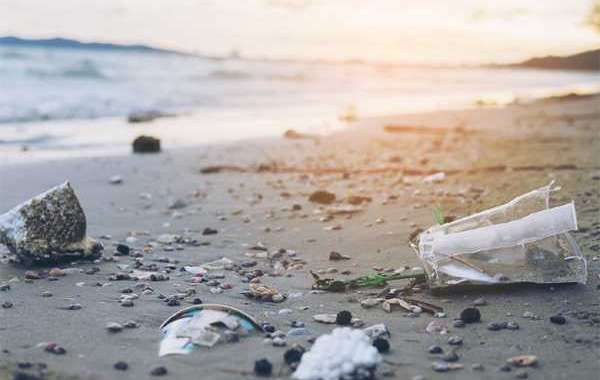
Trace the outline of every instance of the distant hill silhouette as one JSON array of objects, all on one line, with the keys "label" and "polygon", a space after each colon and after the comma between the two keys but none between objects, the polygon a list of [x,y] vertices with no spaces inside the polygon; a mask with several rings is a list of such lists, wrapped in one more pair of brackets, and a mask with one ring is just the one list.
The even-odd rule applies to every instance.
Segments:
[{"label": "distant hill silhouette", "polygon": [[545,69],[568,70],[585,70],[600,71],[600,49],[598,49],[567,56],[549,56],[530,59],[519,63],[506,65],[495,65],[493,66],[510,67],[520,67]]},{"label": "distant hill silhouette", "polygon": [[80,49],[102,51],[119,51],[142,52],[158,53],[181,54],[183,53],[177,51],[157,48],[145,45],[138,44],[132,45],[126,45],[109,43],[89,42],[82,42],[71,39],[60,38],[38,39],[28,39],[11,36],[0,37],[0,46],[31,47],[61,48],[64,49]]}]

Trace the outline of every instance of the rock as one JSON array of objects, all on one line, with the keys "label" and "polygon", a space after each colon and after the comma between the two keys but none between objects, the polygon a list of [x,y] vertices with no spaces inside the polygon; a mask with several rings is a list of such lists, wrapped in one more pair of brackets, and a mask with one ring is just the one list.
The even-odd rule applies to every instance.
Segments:
[{"label": "rock", "polygon": [[342,326],[347,326],[351,324],[352,322],[352,315],[349,311],[343,310],[345,311],[340,311],[336,316],[335,324]]},{"label": "rock", "polygon": [[123,325],[120,324],[116,322],[111,322],[106,325],[106,328],[109,332],[114,333],[121,332],[123,329]]},{"label": "rock", "polygon": [[206,236],[207,235],[213,235],[218,233],[218,230],[208,227],[203,230],[202,235]]},{"label": "rock", "polygon": [[159,367],[155,367],[150,371],[150,375],[153,376],[165,376],[168,372],[167,368],[163,366],[157,366]]},{"label": "rock", "polygon": [[48,273],[49,277],[62,277],[66,275],[66,272],[63,270],[59,268],[51,268]]},{"label": "rock", "polygon": [[336,195],[330,192],[322,190],[319,190],[314,192],[310,195],[308,200],[311,202],[328,205],[333,203],[336,199]]},{"label": "rock", "polygon": [[305,352],[304,348],[298,345],[295,346],[287,350],[284,354],[284,361],[286,364],[294,369],[300,363],[301,359]]},{"label": "rock", "polygon": [[173,201],[168,205],[168,208],[173,210],[182,209],[188,206],[188,203],[183,199],[177,199]]},{"label": "rock", "polygon": [[527,372],[523,370],[520,370],[515,373],[515,378],[522,379],[526,379],[528,378],[528,374]]},{"label": "rock", "polygon": [[352,205],[359,205],[363,203],[367,203],[372,201],[372,197],[364,196],[354,195],[346,198],[346,202]]},{"label": "rock", "polygon": [[388,340],[384,338],[380,337],[379,337],[375,339],[374,339],[372,345],[377,349],[379,353],[388,353],[390,349],[390,344]]},{"label": "rock", "polygon": [[335,251],[331,251],[329,255],[329,260],[332,261],[349,260],[350,258],[351,257],[343,255],[340,253]]},{"label": "rock", "polygon": [[160,140],[156,138],[149,136],[142,135],[138,137],[133,141],[132,145],[134,153],[157,153],[161,151]]},{"label": "rock", "polygon": [[460,319],[453,320],[453,324],[452,322],[453,327],[458,328],[462,328],[466,326],[465,322]]},{"label": "rock", "polygon": [[464,340],[460,337],[458,336],[451,336],[450,338],[449,336],[447,343],[450,345],[462,345],[463,341]]},{"label": "rock", "polygon": [[56,355],[63,355],[67,352],[65,348],[57,344],[52,342],[53,343],[48,343],[44,348],[45,351]]},{"label": "rock", "polygon": [[469,307],[461,311],[460,316],[460,320],[464,322],[465,323],[473,323],[480,322],[481,319],[481,315],[480,310],[474,307]]},{"label": "rock", "polygon": [[114,175],[109,178],[109,184],[114,185],[122,184],[123,183],[123,179],[122,177],[118,175]]},{"label": "rock", "polygon": [[507,323],[505,322],[491,322],[487,325],[487,329],[491,331],[498,331],[506,328],[507,327]]},{"label": "rock", "polygon": [[128,256],[130,253],[130,247],[124,244],[117,244],[116,249],[119,255],[126,256]]},{"label": "rock", "polygon": [[273,367],[271,363],[268,359],[264,358],[266,359],[262,359],[255,361],[254,369],[254,373],[258,376],[263,377],[267,377],[271,375]]},{"label": "rock", "polygon": [[388,337],[388,339],[391,335],[386,325],[382,323],[374,325],[373,325],[363,329],[363,331],[369,338],[373,340],[380,337]]},{"label": "rock", "polygon": [[143,111],[133,112],[128,115],[127,119],[129,123],[138,123],[149,122],[161,117],[174,116],[174,115],[156,110],[145,110]]},{"label": "rock", "polygon": [[512,357],[507,360],[507,363],[513,365],[517,367],[521,367],[536,366],[538,362],[537,356],[533,355],[520,355],[518,356]]},{"label": "rock", "polygon": [[457,353],[453,350],[444,355],[442,358],[445,362],[455,362],[459,360],[459,357]]},{"label": "rock", "polygon": [[566,322],[566,318],[563,316],[559,314],[558,314],[550,317],[550,322],[556,324],[560,325],[564,325]]},{"label": "rock", "polygon": [[12,253],[25,264],[44,263],[85,258],[94,259],[99,257],[103,249],[102,244],[86,236],[86,217],[77,197],[70,184],[66,182],[17,206],[0,217],[0,243],[5,244]]},{"label": "rock", "polygon": [[113,365],[114,369],[118,370],[123,371],[127,370],[129,366],[128,365],[126,362],[122,361],[118,361]]},{"label": "rock", "polygon": [[438,333],[444,335],[445,333],[446,335],[448,330],[446,322],[439,320],[431,320],[433,321],[429,322],[425,329],[426,332],[431,334],[432,333]]},{"label": "rock", "polygon": [[9,309],[13,307],[14,306],[12,302],[8,301],[6,301],[2,303],[1,307],[4,309]]}]

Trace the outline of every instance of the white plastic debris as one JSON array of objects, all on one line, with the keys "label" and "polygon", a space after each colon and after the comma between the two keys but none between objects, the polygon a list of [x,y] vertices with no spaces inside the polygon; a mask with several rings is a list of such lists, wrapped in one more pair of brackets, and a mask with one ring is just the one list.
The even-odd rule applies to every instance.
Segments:
[{"label": "white plastic debris", "polygon": [[505,204],[446,224],[433,226],[419,236],[418,254],[424,263],[432,287],[448,286],[462,283],[487,284],[524,282],[531,283],[559,283],[572,282],[585,283],[587,279],[587,267],[586,262],[576,243],[568,232],[577,229],[577,219],[573,202],[560,206],[550,208],[550,193],[554,190],[551,184],[520,196]]},{"label": "white plastic debris", "polygon": [[362,371],[373,372],[382,359],[376,348],[372,345],[368,336],[362,331],[344,327],[334,329],[331,334],[326,334],[319,337],[309,351],[303,355],[299,365],[292,377],[298,380],[337,380],[345,376],[349,377]]},{"label": "white plastic debris", "polygon": [[211,347],[220,342],[227,342],[227,335],[245,336],[253,332],[262,331],[255,320],[249,315],[237,309],[226,305],[210,304],[204,304],[183,309],[167,319],[161,326],[161,332],[162,336],[159,351],[159,357],[174,354],[188,354],[202,347]]}]

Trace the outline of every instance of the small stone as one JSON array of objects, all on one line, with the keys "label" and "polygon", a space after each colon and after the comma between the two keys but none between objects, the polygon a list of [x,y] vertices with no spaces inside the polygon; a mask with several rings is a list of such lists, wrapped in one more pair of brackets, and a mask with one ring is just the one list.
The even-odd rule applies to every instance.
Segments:
[{"label": "small stone", "polygon": [[294,346],[286,351],[284,354],[284,362],[289,366],[293,368],[295,368],[300,362],[302,357],[305,352],[304,348],[300,346]]},{"label": "small stone", "polygon": [[445,362],[455,362],[459,360],[459,357],[457,353],[453,350],[444,355],[442,358]]},{"label": "small stone", "polygon": [[351,324],[352,322],[352,315],[349,311],[343,310],[345,311],[340,311],[336,316],[335,323],[341,326],[347,326]]},{"label": "small stone", "polygon": [[450,338],[449,336],[447,343],[451,345],[462,345],[463,341],[463,338],[458,336],[451,336]]},{"label": "small stone", "polygon": [[49,291],[43,291],[40,295],[45,298],[48,298],[53,296],[53,294]]},{"label": "small stone", "polygon": [[447,363],[441,362],[436,362],[432,363],[432,369],[437,372],[446,372],[450,369]]},{"label": "small stone", "polygon": [[510,321],[509,323],[508,321],[505,328],[509,330],[517,330],[521,327],[516,322]]},{"label": "small stone", "polygon": [[114,185],[122,184],[123,183],[123,179],[122,177],[118,175],[114,175],[109,178],[109,184]]},{"label": "small stone", "polygon": [[481,318],[481,315],[480,310],[474,307],[469,307],[471,308],[465,308],[460,314],[460,320],[468,324],[473,323],[480,322]]},{"label": "small stone", "polygon": [[487,329],[491,331],[498,331],[506,328],[507,324],[506,322],[491,322],[487,325]]},{"label": "small stone", "polygon": [[504,364],[499,367],[498,366],[498,371],[503,372],[509,372],[513,369],[507,364]]},{"label": "small stone", "polygon": [[41,278],[40,274],[38,272],[34,271],[26,271],[24,274],[24,278],[30,280],[36,280]]},{"label": "small stone", "polygon": [[114,369],[118,370],[123,371],[127,370],[129,366],[128,365],[126,362],[122,361],[118,361],[113,365]]},{"label": "small stone", "polygon": [[512,357],[507,360],[507,363],[513,365],[517,367],[524,367],[533,366],[537,365],[538,360],[536,355],[520,355],[518,356]]},{"label": "small stone", "polygon": [[117,244],[116,249],[119,255],[125,256],[129,255],[130,251],[130,247],[124,244]]},{"label": "small stone", "polygon": [[340,253],[335,251],[331,251],[329,255],[329,260],[332,261],[349,260],[350,258],[351,257],[343,255]]},{"label": "small stone", "polygon": [[266,377],[271,376],[273,367],[271,363],[268,359],[261,359],[256,361],[255,362],[254,369],[254,373],[258,376],[262,377]]},{"label": "small stone", "polygon": [[142,135],[138,137],[133,141],[132,146],[134,153],[156,153],[160,152],[161,148],[159,139],[149,136]]},{"label": "small stone", "polygon": [[12,302],[8,301],[4,301],[6,302],[3,302],[1,306],[2,306],[3,309],[9,309],[13,307],[14,306]]},{"label": "small stone", "polygon": [[311,202],[322,204],[330,204],[334,202],[336,198],[335,194],[332,193],[327,191],[321,190],[319,190],[314,192],[309,196],[308,200]]},{"label": "small stone", "polygon": [[272,344],[273,346],[278,347],[283,347],[287,345],[287,343],[285,339],[278,337],[277,337],[273,339]]},{"label": "small stone", "polygon": [[280,303],[284,301],[285,299],[285,298],[282,294],[278,293],[272,296],[271,301],[275,303]]},{"label": "small stone", "polygon": [[63,355],[67,353],[66,349],[56,343],[50,343],[46,345],[44,349],[45,351],[56,355]]},{"label": "small stone", "polygon": [[475,299],[472,304],[475,306],[483,306],[487,305],[487,301],[482,297]]},{"label": "small stone", "polygon": [[133,328],[137,328],[139,327],[139,323],[136,323],[138,322],[131,320],[127,320],[123,325],[124,328],[133,329]]},{"label": "small stone", "polygon": [[438,345],[433,345],[428,348],[428,352],[431,354],[439,354],[443,353],[443,348]]},{"label": "small stone", "polygon": [[109,332],[114,333],[121,332],[123,329],[123,325],[120,324],[116,322],[111,322],[106,325],[106,328]]},{"label": "small stone", "polygon": [[159,367],[155,367],[150,371],[150,375],[153,376],[165,376],[168,372],[167,368],[163,366],[157,366]]},{"label": "small stone", "polygon": [[218,233],[218,230],[208,227],[203,230],[202,235],[206,236],[207,235],[213,235]]},{"label": "small stone", "polygon": [[462,328],[466,326],[465,322],[459,319],[453,321],[453,327],[458,328]]},{"label": "small stone", "polygon": [[194,298],[192,302],[192,304],[197,305],[201,304],[204,302],[199,298]]},{"label": "small stone", "polygon": [[372,345],[377,349],[379,353],[388,353],[390,349],[390,344],[388,340],[384,338],[380,337],[379,337],[375,339],[374,339]]},{"label": "small stone", "polygon": [[57,268],[51,268],[48,273],[49,276],[52,277],[62,277],[66,275],[66,273],[63,269]]},{"label": "small stone", "polygon": [[563,316],[559,314],[558,314],[550,317],[550,322],[556,324],[560,325],[564,325],[566,322],[566,318]]},{"label": "small stone", "polygon": [[134,305],[134,304],[133,300],[129,299],[125,299],[121,301],[120,304],[123,307],[133,307]]},{"label": "small stone", "polygon": [[82,309],[82,305],[77,303],[73,303],[75,304],[71,304],[65,307],[66,310],[78,310]]}]

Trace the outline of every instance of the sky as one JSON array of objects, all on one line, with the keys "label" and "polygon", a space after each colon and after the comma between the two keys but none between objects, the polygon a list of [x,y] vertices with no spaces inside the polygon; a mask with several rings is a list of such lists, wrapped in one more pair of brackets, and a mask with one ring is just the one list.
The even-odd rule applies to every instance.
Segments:
[{"label": "sky", "polygon": [[33,38],[64,37],[90,41],[149,44],[161,47],[214,55],[228,54],[234,49],[249,57],[316,59],[359,59],[369,61],[439,64],[510,62],[547,54],[569,54],[588,49],[600,47],[600,34],[584,23],[594,0],[504,0],[500,1],[468,0],[50,0],[0,0],[0,35],[14,35]]}]

